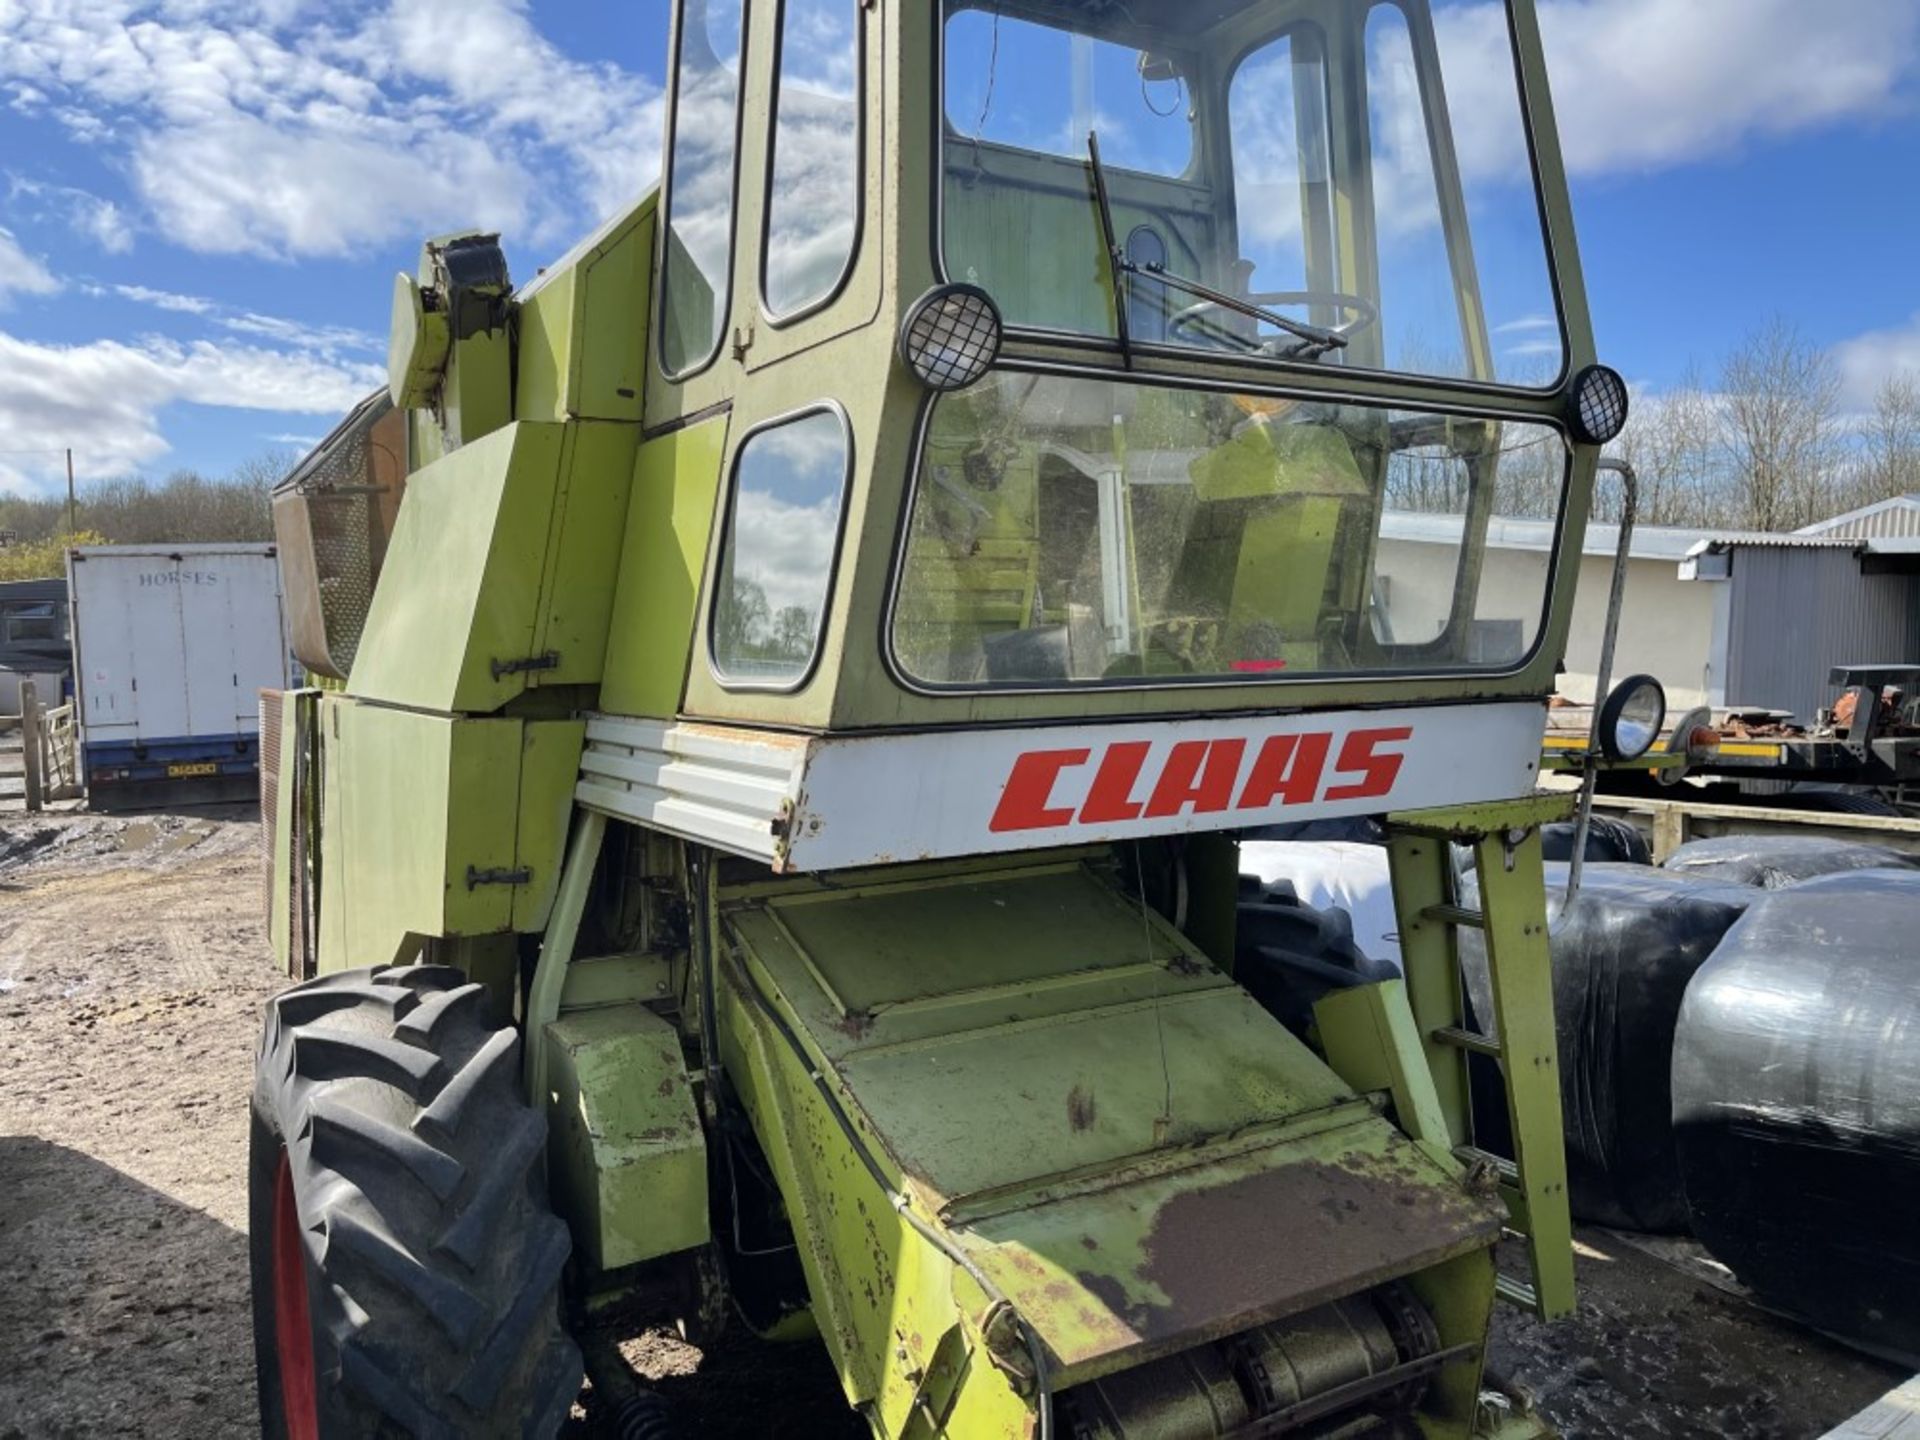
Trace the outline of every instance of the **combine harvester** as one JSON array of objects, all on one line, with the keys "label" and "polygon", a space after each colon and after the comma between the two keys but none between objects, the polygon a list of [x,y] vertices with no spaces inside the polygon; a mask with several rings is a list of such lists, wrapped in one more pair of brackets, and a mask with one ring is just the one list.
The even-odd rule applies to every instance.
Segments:
[{"label": "combine harvester", "polygon": [[[1555,566],[1529,605],[1517,642],[1489,644],[1480,563],[1498,485],[1518,452],[1546,476],[1564,553],[1578,556],[1601,447],[1625,422],[1625,388],[1595,361],[1533,4],[1514,0],[1492,73],[1476,74],[1476,139],[1519,157],[1521,225],[1486,272],[1475,260],[1432,17],[1422,0],[682,4],[664,184],[521,290],[490,235],[428,243],[396,295],[390,379],[283,487],[275,506],[298,651],[313,687],[286,693],[272,725],[273,941],[297,986],[273,1001],[261,1042],[250,1185],[260,1402],[269,1436],[552,1434],[575,1401],[582,1343],[614,1307],[637,1318],[818,1337],[851,1406],[882,1437],[1208,1437],[1541,1434],[1540,1421],[1485,1395],[1482,1374],[1495,1297],[1548,1317],[1573,1304],[1538,828],[1572,802],[1534,795],[1575,570]],[[1235,830],[1292,819],[1387,814],[1406,976],[1340,990],[1320,1004],[1311,1044],[1234,983]],[[1534,273],[1559,362],[1545,385],[1503,380],[1493,359],[1486,288]],[[1438,578],[1388,575],[1376,563],[1381,517],[1415,480],[1459,532],[1453,568]],[[1472,1145],[1465,1062],[1498,1055],[1519,1163]],[[1463,1027],[1458,927],[1483,927],[1490,945],[1500,1045]],[[1179,128],[1175,159],[1092,119],[1095,80]],[[1438,313],[1459,354],[1417,365],[1388,349]],[[1397,297],[1409,245],[1440,278],[1443,306],[1419,311]],[[1073,134],[1000,122],[1019,109],[1079,97]],[[657,1396],[627,1393],[620,1422],[630,1435],[666,1433]],[[1453,841],[1477,858],[1481,909],[1454,893]],[[1518,1231],[1530,1272],[1498,1273],[1495,1246]],[[622,1379],[587,1356],[603,1397]]]}]

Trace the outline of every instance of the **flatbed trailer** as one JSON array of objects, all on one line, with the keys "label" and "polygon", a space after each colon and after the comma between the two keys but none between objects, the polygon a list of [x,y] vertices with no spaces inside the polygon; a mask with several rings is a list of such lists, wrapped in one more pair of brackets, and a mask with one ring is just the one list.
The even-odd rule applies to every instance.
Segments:
[{"label": "flatbed trailer", "polygon": [[[1910,698],[1920,686],[1920,664],[1835,665],[1828,679],[1841,693],[1839,703],[1810,728],[1797,725],[1783,712],[1697,708],[1667,719],[1660,738],[1644,758],[1626,771],[1652,772],[1668,785],[1688,776],[1746,783],[1763,782],[1785,786],[1847,787],[1888,793],[1900,800],[1905,789],[1920,784],[1920,726],[1913,725],[1914,709],[1911,700],[1887,700],[1890,693]],[[1588,747],[1592,706],[1556,704],[1549,712],[1543,743],[1543,770],[1575,769]]]}]

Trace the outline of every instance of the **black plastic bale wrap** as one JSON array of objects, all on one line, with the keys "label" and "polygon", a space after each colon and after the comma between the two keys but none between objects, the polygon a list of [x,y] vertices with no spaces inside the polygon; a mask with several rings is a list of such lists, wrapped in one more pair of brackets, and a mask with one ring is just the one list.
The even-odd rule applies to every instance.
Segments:
[{"label": "black plastic bale wrap", "polygon": [[[1670,1079],[1674,1030],[1687,984],[1746,907],[1759,898],[1754,891],[1633,864],[1587,864],[1578,897],[1565,908],[1566,865],[1546,865],[1554,1001],[1571,1209],[1583,1221],[1654,1232],[1684,1231],[1687,1221],[1671,1124]],[[1511,1156],[1511,1141],[1498,1084],[1489,1060],[1474,1073],[1476,1139],[1483,1147]],[[1463,928],[1460,948],[1474,1024],[1493,1034],[1491,988],[1480,934]],[[1466,904],[1478,903],[1471,876],[1462,878]]]},{"label": "black plastic bale wrap", "polygon": [[1256,878],[1242,875],[1237,909],[1235,977],[1264,1008],[1302,1037],[1312,1022],[1312,1005],[1330,991],[1397,977],[1400,971],[1393,964],[1367,956],[1355,942],[1350,914],[1338,908],[1318,909],[1301,901],[1288,880],[1262,885]]},{"label": "black plastic bale wrap", "polygon": [[1920,948],[1920,870],[1862,870],[1813,879],[1758,900],[1695,978],[1681,1013],[1674,1051],[1673,1114],[1685,1192],[1696,1235],[1764,1301],[1862,1345],[1920,1366]]},{"label": "black plastic bale wrap", "polygon": [[[1651,846],[1645,836],[1629,822],[1596,814],[1591,820],[1584,850],[1585,863],[1615,862],[1644,867],[1652,866]],[[1543,859],[1549,862],[1563,862],[1571,859],[1577,828],[1576,821],[1556,821],[1540,826]],[[1455,871],[1463,876],[1472,872],[1475,852],[1470,845],[1456,842],[1452,847]]]},{"label": "black plastic bale wrap", "polygon": [[[1652,865],[1651,847],[1645,836],[1629,822],[1605,815],[1593,815],[1590,819],[1584,854],[1587,862],[1622,862],[1645,866]],[[1563,861],[1571,859],[1577,826],[1575,821],[1556,821],[1543,826],[1541,830],[1543,857],[1549,861]]]},{"label": "black plastic bale wrap", "polygon": [[1871,844],[1811,836],[1755,836],[1723,836],[1681,844],[1663,863],[1664,869],[1732,883],[1777,890],[1822,875],[1881,868],[1911,868],[1915,862],[1896,851]]}]

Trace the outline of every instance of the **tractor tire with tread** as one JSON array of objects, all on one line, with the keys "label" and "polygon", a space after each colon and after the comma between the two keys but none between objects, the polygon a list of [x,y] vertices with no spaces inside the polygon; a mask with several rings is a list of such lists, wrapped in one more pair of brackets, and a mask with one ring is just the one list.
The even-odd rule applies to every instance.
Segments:
[{"label": "tractor tire with tread", "polygon": [[[303,984],[269,1001],[256,1074],[249,1174],[254,1323],[262,1430],[267,1439],[382,1435],[551,1437],[568,1416],[583,1377],[579,1351],[562,1327],[557,1293],[570,1248],[568,1228],[551,1212],[544,1185],[545,1119],[523,1099],[517,1033],[490,1022],[488,992],[455,968],[407,965],[338,972]],[[299,1309],[303,1292],[308,1341],[301,1343]]]}]

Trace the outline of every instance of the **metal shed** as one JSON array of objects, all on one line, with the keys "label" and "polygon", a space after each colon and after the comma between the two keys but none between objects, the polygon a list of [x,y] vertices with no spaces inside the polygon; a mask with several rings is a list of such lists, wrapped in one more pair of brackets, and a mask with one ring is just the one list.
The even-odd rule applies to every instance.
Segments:
[{"label": "metal shed", "polygon": [[1828,677],[1833,666],[1875,663],[1920,663],[1920,542],[1906,536],[1849,537],[1804,534],[1713,538],[1698,543],[1681,566],[1681,578],[1716,586],[1709,704],[1784,710],[1805,725],[1836,698]]},{"label": "metal shed", "polygon": [[1803,528],[1795,533],[1799,535],[1833,538],[1865,538],[1920,537],[1920,495],[1909,494],[1894,497],[1870,504]]}]

